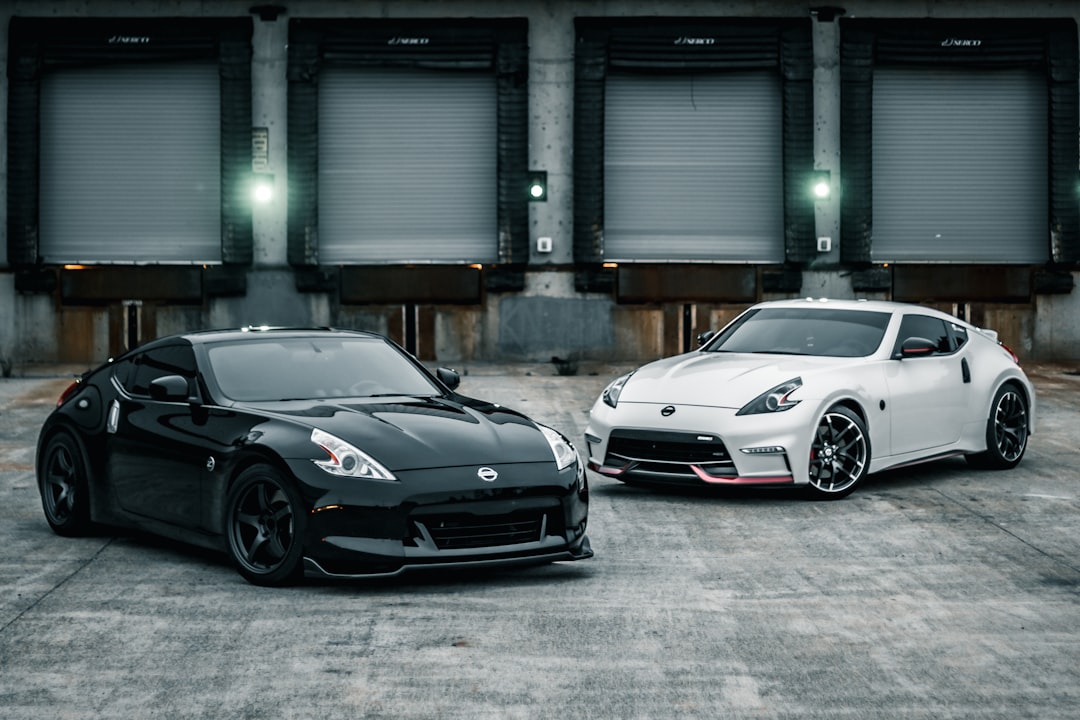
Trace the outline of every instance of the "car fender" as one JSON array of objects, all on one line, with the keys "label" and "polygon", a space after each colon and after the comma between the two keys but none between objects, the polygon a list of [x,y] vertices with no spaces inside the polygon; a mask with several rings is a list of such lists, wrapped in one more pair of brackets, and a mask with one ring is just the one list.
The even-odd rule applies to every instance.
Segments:
[{"label": "car fender", "polygon": [[980,444],[984,445],[985,437],[983,431],[996,393],[1004,384],[1012,382],[1022,389],[1028,405],[1028,425],[1029,433],[1034,433],[1036,421],[1036,399],[1034,387],[1010,353],[997,343],[980,333],[972,334],[973,351],[968,354],[971,364],[972,381],[975,387],[979,401],[974,409],[973,423],[977,424]]},{"label": "car fender", "polygon": [[889,393],[884,372],[884,361],[871,361],[866,363],[847,366],[841,376],[834,372],[808,374],[803,377],[804,386],[794,397],[804,399],[800,391],[804,389],[814,394],[805,396],[805,401],[811,403],[816,407],[808,437],[813,435],[813,430],[822,416],[831,408],[837,405],[847,406],[862,419],[869,437],[871,458],[880,452],[888,453],[891,424],[889,411]]},{"label": "car fender", "polygon": [[999,389],[1003,386],[1010,383],[1019,387],[1024,394],[1027,404],[1027,417],[1029,434],[1034,434],[1036,426],[1036,415],[1037,401],[1034,387],[1024,374],[1015,369],[1006,368],[996,375],[984,402],[983,413],[980,419],[984,421],[988,418],[992,408],[993,399]]}]

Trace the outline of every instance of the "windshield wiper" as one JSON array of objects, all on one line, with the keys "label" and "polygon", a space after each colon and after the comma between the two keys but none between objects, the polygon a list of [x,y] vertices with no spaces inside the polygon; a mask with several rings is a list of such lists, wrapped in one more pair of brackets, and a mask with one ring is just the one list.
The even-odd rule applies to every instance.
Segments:
[{"label": "windshield wiper", "polygon": [[755,351],[751,351],[751,354],[759,354],[782,355],[805,356],[813,355],[810,353],[782,350],[757,350]]}]

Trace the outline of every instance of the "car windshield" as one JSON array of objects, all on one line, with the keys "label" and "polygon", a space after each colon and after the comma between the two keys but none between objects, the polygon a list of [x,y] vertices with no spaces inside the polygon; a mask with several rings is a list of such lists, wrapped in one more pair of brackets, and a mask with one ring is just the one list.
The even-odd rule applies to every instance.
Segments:
[{"label": "car windshield", "polygon": [[379,338],[347,337],[298,337],[255,339],[232,343],[217,343],[208,348],[208,357],[212,372],[221,390],[228,398],[238,401],[258,401],[403,395],[408,396],[432,396],[441,394],[440,389],[420,370],[407,360],[391,345]]},{"label": "car windshield", "polygon": [[843,357],[863,357],[873,354],[880,345],[890,318],[890,313],[855,310],[829,309],[816,306],[803,308],[763,308],[748,312],[703,349],[710,352],[759,353]]}]

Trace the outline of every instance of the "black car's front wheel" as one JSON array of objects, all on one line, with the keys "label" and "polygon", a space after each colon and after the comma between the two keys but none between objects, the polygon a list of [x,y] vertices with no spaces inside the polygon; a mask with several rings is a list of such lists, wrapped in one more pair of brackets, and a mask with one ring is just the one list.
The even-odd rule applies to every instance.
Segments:
[{"label": "black car's front wheel", "polygon": [[280,471],[269,465],[261,464],[247,468],[237,477],[228,494],[226,504],[226,517],[227,551],[233,563],[244,578],[255,585],[278,586],[294,583],[302,577],[302,540],[306,526],[306,519],[301,498],[294,486]]},{"label": "black car's front wheel", "polygon": [[824,413],[818,423],[812,440],[809,461],[810,496],[819,499],[839,499],[851,493],[867,474],[869,468],[870,446],[864,423],[856,413],[843,406],[834,406]]},{"label": "black car's front wheel", "polygon": [[78,536],[86,533],[90,528],[88,468],[81,449],[76,439],[65,430],[54,434],[48,441],[38,469],[39,490],[46,519],[53,531],[62,536]]},{"label": "black car's front wheel", "polygon": [[985,432],[987,449],[983,452],[966,456],[969,464],[976,468],[989,469],[1009,469],[1016,466],[1022,458],[1026,449],[1029,431],[1027,401],[1022,391],[1014,384],[1009,383],[999,388],[994,397],[988,418]]}]

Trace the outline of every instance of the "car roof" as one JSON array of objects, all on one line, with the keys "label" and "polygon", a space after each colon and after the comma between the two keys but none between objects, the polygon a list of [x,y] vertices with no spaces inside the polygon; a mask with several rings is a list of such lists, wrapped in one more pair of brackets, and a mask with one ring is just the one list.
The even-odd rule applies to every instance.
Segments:
[{"label": "car roof", "polygon": [[159,345],[174,343],[179,340],[195,345],[209,344],[220,342],[253,341],[272,337],[279,338],[308,338],[353,337],[377,339],[386,339],[382,335],[370,332],[327,327],[289,327],[249,326],[241,328],[205,330],[180,333],[156,339],[139,346],[140,350]]},{"label": "car roof", "polygon": [[809,307],[827,309],[836,309],[892,313],[903,312],[908,313],[915,312],[933,315],[945,318],[958,319],[935,308],[908,303],[879,300],[816,298],[806,298],[765,301],[755,305],[756,308],[771,307]]}]

